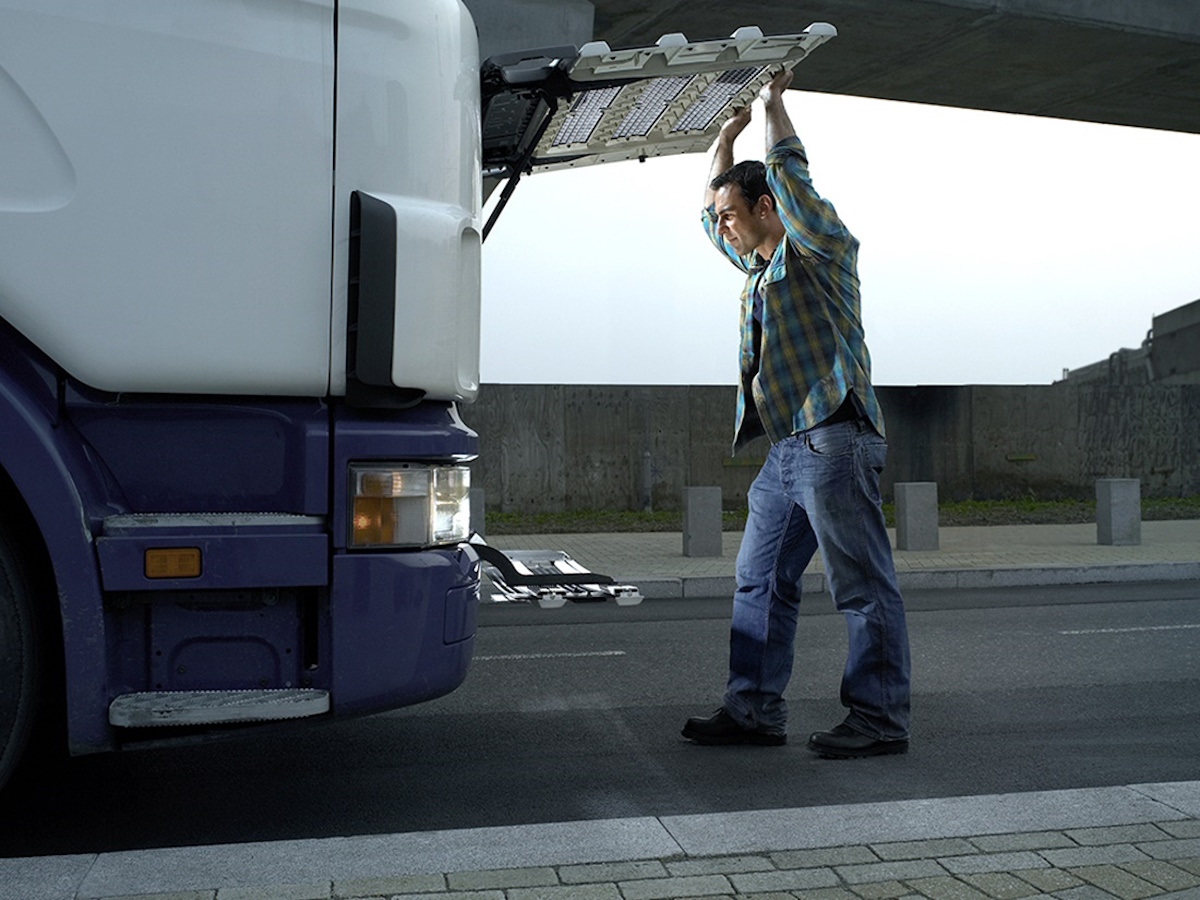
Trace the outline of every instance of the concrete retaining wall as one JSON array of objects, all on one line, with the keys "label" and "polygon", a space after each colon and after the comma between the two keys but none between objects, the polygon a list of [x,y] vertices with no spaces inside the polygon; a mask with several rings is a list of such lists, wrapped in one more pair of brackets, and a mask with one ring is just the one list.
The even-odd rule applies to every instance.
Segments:
[{"label": "concrete retaining wall", "polygon": [[[1200,495],[1200,385],[1148,386],[1074,385],[1063,383],[1043,386],[879,387],[887,424],[890,454],[883,478],[884,497],[890,500],[895,482],[936,481],[941,501],[1032,496],[1045,499],[1094,498],[1095,480],[1104,477],[1139,478],[1143,497]],[[462,408],[463,419],[481,435],[481,457],[474,465],[474,485],[485,490],[490,509],[528,513],[591,509],[680,509],[683,486],[720,486],[725,508],[740,507],[767,447],[760,441],[732,459],[730,449],[735,388],[723,386],[590,386],[485,384],[475,405]]]}]

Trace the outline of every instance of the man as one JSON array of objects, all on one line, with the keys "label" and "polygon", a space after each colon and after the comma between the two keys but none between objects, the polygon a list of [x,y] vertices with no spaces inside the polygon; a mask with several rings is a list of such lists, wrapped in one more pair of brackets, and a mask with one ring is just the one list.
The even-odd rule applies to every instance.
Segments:
[{"label": "man", "polygon": [[807,747],[825,758],[851,758],[907,752],[909,733],[909,652],[905,614],[880,504],[879,477],[886,454],[883,417],[870,380],[870,358],[864,342],[856,266],[858,243],[810,181],[806,156],[781,99],[793,76],[785,70],[760,91],[766,122],[767,161],[733,164],[733,143],[752,118],[747,108],[724,124],[716,144],[703,217],[711,240],[747,277],[741,300],[741,368],[734,451],[764,433],[772,445],[750,490],[748,519],[736,565],[737,585],[732,616],[728,684],[721,708],[711,717],[689,719],[681,734],[699,744],[785,744],[787,708],[783,693],[791,675],[802,572],[819,549],[834,603],[847,619],[849,642],[840,699],[849,712],[842,724],[810,736]]}]

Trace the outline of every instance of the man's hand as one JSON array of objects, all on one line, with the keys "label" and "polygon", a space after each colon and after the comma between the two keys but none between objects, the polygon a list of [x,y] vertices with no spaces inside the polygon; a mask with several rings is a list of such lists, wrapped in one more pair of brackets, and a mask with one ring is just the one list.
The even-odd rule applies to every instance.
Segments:
[{"label": "man's hand", "polygon": [[791,85],[795,72],[791,69],[785,69],[780,72],[760,90],[760,97],[767,107],[781,99],[785,90]]},{"label": "man's hand", "polygon": [[719,140],[727,142],[731,146],[733,142],[747,126],[751,120],[751,110],[748,106],[736,111],[733,116],[726,121],[720,129]]}]

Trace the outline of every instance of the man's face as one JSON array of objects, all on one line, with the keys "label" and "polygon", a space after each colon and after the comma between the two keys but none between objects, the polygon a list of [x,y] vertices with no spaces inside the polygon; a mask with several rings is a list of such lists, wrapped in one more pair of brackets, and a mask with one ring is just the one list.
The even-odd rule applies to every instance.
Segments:
[{"label": "man's face", "polygon": [[745,256],[763,243],[767,235],[767,224],[761,210],[750,208],[737,184],[727,184],[718,189],[715,196],[714,208],[717,220],[717,235],[722,238],[741,256]]}]

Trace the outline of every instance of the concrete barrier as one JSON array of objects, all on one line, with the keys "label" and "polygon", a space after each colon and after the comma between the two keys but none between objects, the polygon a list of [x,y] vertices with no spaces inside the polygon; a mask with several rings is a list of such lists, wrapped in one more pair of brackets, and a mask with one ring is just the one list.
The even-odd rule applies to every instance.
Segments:
[{"label": "concrete barrier", "polygon": [[1099,545],[1140,545],[1141,539],[1140,479],[1132,478],[1108,478],[1096,480],[1096,493],[1097,541]]},{"label": "concrete barrier", "polygon": [[[1140,478],[1146,498],[1200,495],[1200,384],[1146,385],[1102,385],[1061,382],[1052,385],[877,387],[887,424],[889,452],[879,485],[884,500],[893,501],[895,483],[937,482],[939,500],[1092,499],[1098,474]],[[479,434],[479,457],[472,465],[473,486],[487,490],[490,510],[524,514],[598,510],[681,510],[682,489],[688,485],[720,486],[724,505],[744,508],[748,490],[769,448],[763,437],[733,457],[729,454],[735,385],[482,385],[478,402],[460,409],[464,422]]]},{"label": "concrete barrier", "polygon": [[720,557],[722,553],[722,495],[720,487],[684,487],[682,499],[683,517],[683,555],[687,557]]},{"label": "concrete barrier", "polygon": [[939,549],[938,518],[938,495],[936,482],[908,482],[895,484],[896,549],[922,551]]}]

